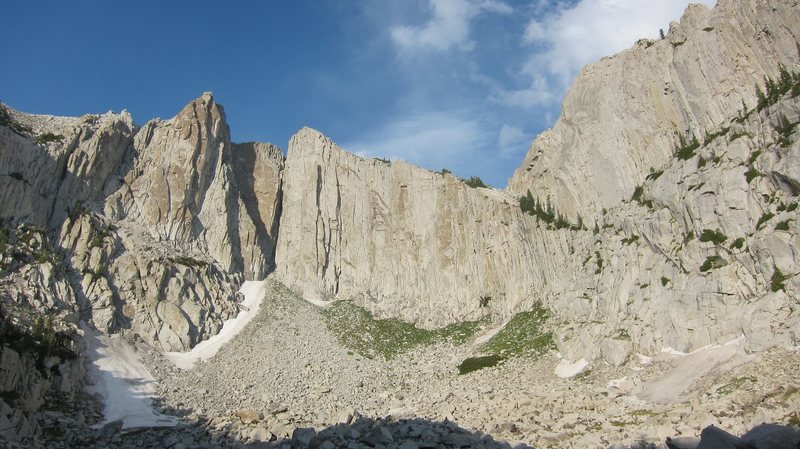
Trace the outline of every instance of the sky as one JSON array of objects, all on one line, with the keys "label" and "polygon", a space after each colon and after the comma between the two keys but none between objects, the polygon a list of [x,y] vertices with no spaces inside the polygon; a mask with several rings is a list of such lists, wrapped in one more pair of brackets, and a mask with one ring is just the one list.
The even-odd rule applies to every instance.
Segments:
[{"label": "sky", "polygon": [[[633,45],[638,38],[655,38],[681,16],[688,2],[679,0],[292,0],[214,2],[203,0],[144,1],[132,2],[82,0],[77,2],[31,0],[6,3],[0,23],[0,53],[4,58],[0,77],[0,101],[24,112],[76,116],[128,109],[139,126],[155,117],[168,119],[207,90],[225,109],[234,142],[269,141],[287,150],[289,138],[305,125],[318,130],[345,148],[363,156],[405,160],[435,171],[445,168],[462,177],[479,176],[489,184],[502,189],[524,157],[534,137],[555,123],[564,95],[582,67]],[[713,7],[713,0],[700,1]]]}]

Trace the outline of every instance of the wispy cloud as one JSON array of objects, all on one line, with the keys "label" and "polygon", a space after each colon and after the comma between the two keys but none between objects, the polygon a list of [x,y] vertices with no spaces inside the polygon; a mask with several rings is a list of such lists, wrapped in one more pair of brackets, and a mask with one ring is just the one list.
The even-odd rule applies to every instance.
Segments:
[{"label": "wispy cloud", "polygon": [[531,140],[532,137],[519,128],[507,124],[503,124],[499,132],[498,143],[502,155],[506,157],[512,156],[527,149],[527,147]]},{"label": "wispy cloud", "polygon": [[463,113],[443,112],[412,113],[392,120],[379,129],[364,136],[358,141],[344,142],[343,147],[365,157],[381,157],[404,160],[434,170],[441,168],[456,169],[458,165],[465,166],[474,166],[482,148],[494,141],[495,132],[478,121],[470,118],[465,118]]},{"label": "wispy cloud", "polygon": [[[494,97],[507,104],[527,108],[560,100],[583,66],[629,47],[639,38],[657,38],[660,29],[666,29],[669,21],[678,19],[689,2],[670,0],[582,0],[569,7],[560,8],[529,21],[522,38],[532,49],[531,56],[521,71],[529,76],[530,84],[524,88],[504,91]],[[715,0],[698,0],[710,6],[715,5]]]},{"label": "wispy cloud", "polygon": [[470,38],[470,24],[473,18],[482,13],[495,13],[508,14],[513,11],[507,4],[494,0],[429,0],[429,6],[433,14],[429,21],[421,26],[395,26],[390,29],[391,37],[394,43],[405,52],[420,50],[444,51],[454,48],[464,51],[469,51],[474,47],[474,43]]}]

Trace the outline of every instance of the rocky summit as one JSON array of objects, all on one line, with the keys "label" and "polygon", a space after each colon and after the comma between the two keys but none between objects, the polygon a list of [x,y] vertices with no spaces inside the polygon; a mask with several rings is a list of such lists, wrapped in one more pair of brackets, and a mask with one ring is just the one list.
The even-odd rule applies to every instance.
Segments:
[{"label": "rocky summit", "polygon": [[[9,448],[203,447],[358,448],[554,447],[795,448],[800,440],[800,242],[798,216],[800,197],[800,9],[794,0],[720,0],[714,8],[692,4],[659,40],[645,40],[585,68],[568,93],[555,126],[538,137],[504,190],[492,189],[406,163],[358,157],[316,130],[303,128],[291,139],[286,155],[272,143],[233,143],[223,108],[209,92],[190,102],[174,118],[137,125],[128,112],[62,117],[29,114],[0,103],[0,444]],[[148,418],[131,419],[122,405],[144,400]]]}]

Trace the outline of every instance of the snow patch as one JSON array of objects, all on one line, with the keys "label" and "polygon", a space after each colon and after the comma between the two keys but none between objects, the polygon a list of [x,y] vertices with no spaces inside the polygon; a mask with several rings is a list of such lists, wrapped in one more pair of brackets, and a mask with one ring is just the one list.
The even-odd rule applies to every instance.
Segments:
[{"label": "snow patch", "polygon": [[111,422],[122,421],[122,430],[158,427],[175,427],[179,422],[176,418],[158,413],[153,410],[152,401],[155,396],[155,380],[140,360],[133,347],[120,336],[106,337],[82,324],[90,363],[89,375],[94,384],[89,386],[89,391],[103,396],[104,407],[104,420],[94,427],[101,427]]},{"label": "snow patch", "polygon": [[244,295],[244,300],[241,305],[241,310],[236,317],[225,321],[222,328],[218,334],[198,344],[188,352],[167,352],[163,354],[178,367],[186,370],[191,369],[198,360],[207,360],[213,357],[224,344],[228,342],[244,328],[257,314],[260,309],[261,303],[266,294],[267,281],[245,281],[239,291]]},{"label": "snow patch", "polygon": [[589,364],[590,363],[586,360],[582,358],[574,362],[570,362],[566,359],[562,359],[558,364],[555,369],[555,373],[558,377],[563,378],[570,378],[575,376],[585,371]]}]

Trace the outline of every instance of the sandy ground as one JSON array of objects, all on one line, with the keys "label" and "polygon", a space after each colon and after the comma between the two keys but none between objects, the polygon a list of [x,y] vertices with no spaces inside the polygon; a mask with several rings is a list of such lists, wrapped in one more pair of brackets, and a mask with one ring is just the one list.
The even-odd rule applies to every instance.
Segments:
[{"label": "sandy ground", "polygon": [[225,321],[221,330],[218,334],[200,343],[187,352],[167,352],[163,354],[178,367],[184,369],[191,369],[198,360],[207,360],[214,356],[224,344],[228,342],[236,335],[257,315],[266,292],[267,281],[245,281],[239,291],[245,296],[242,305],[242,310],[235,318]]}]

